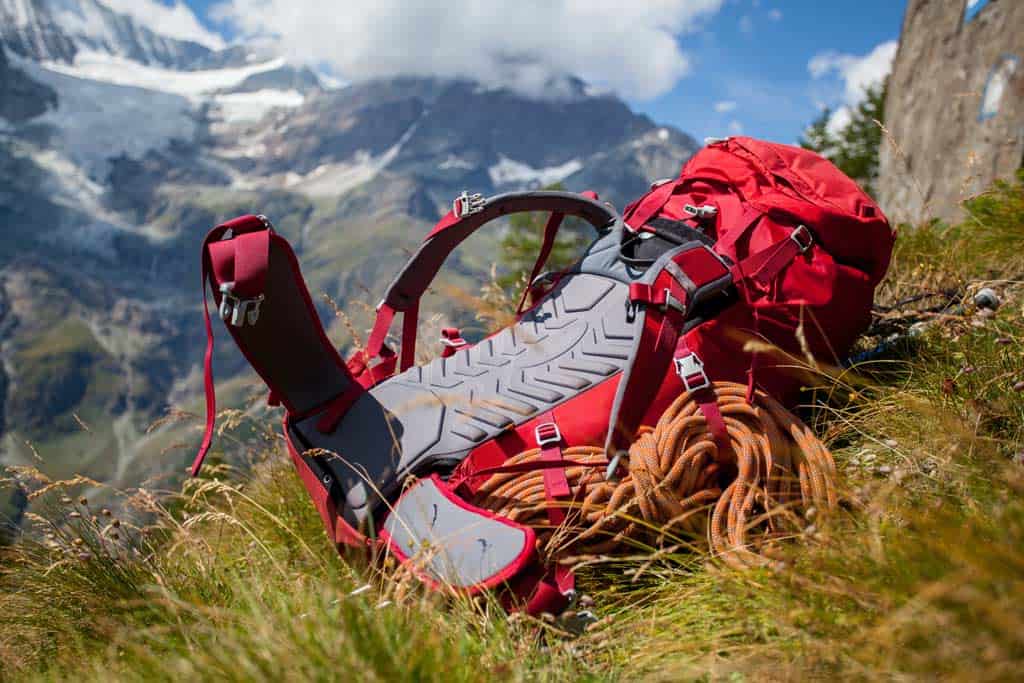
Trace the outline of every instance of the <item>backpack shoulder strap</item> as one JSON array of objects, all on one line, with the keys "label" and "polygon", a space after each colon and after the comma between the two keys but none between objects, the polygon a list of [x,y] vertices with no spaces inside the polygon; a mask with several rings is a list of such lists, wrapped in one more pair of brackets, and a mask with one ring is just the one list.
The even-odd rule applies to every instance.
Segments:
[{"label": "backpack shoulder strap", "polygon": [[733,287],[730,264],[704,243],[694,241],[679,246],[663,254],[648,270],[642,279],[630,285],[629,300],[636,324],[640,330],[615,395],[604,449],[612,461],[608,473],[612,477],[618,461],[618,454],[632,442],[641,423],[671,367],[675,365],[685,389],[692,391],[710,386],[701,363],[680,343],[685,333],[700,322],[699,313],[729,298]]},{"label": "backpack shoulder strap", "polygon": [[[516,213],[539,211],[552,212],[552,217],[545,232],[545,245],[552,240],[563,216],[575,216],[585,220],[599,233],[609,229],[621,218],[613,208],[597,201],[595,195],[548,191],[533,191],[502,194],[490,198],[464,193],[455,200],[452,211],[440,220],[389,286],[377,310],[377,318],[368,340],[363,361],[367,365],[381,354],[387,334],[396,313],[403,313],[403,329],[401,341],[401,370],[413,365],[419,301],[450,253],[463,241],[484,225],[499,217]],[[551,249],[542,247],[542,253]]]}]

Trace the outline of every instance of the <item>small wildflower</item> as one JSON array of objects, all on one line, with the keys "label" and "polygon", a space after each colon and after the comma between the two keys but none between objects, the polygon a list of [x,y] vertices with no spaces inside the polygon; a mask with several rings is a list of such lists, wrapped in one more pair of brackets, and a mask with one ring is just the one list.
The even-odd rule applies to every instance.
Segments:
[{"label": "small wildflower", "polygon": [[104,507],[101,511],[101,515],[105,516],[106,517],[110,517],[112,514],[110,510]]},{"label": "small wildflower", "polygon": [[81,518],[81,514],[76,511],[72,511],[68,516],[73,519],[76,519]]},{"label": "small wildflower", "polygon": [[70,497],[66,496],[64,496],[60,498],[60,502],[63,504],[69,505],[73,503],[73,501]]},{"label": "small wildflower", "polygon": [[116,519],[114,519],[111,523],[112,527],[118,528],[122,525],[121,524],[120,520]]},{"label": "small wildflower", "polygon": [[83,506],[87,506],[88,502],[87,498],[83,497],[82,497],[78,500],[79,504]]},{"label": "small wildflower", "polygon": [[81,546],[84,545],[84,540],[81,538],[75,538],[73,541],[73,545],[77,546]]}]

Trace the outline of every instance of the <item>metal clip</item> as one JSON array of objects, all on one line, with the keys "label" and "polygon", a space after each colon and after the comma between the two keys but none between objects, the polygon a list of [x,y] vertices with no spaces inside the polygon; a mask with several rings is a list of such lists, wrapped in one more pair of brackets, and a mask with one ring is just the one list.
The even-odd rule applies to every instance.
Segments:
[{"label": "metal clip", "polygon": [[710,380],[704,369],[704,365],[702,361],[696,353],[691,352],[685,356],[673,359],[676,371],[682,381],[687,392],[691,392],[703,389],[709,387],[711,384]]},{"label": "metal clip", "polygon": [[[789,238],[794,241],[797,245],[801,254],[805,253],[813,246],[814,242],[813,236],[805,225],[800,224],[789,234]],[[802,242],[799,236],[804,235],[804,241]]]},{"label": "metal clip", "polygon": [[551,422],[539,424],[535,429],[535,440],[538,447],[543,447],[550,444],[557,444],[562,440],[562,436],[557,424]]},{"label": "metal clip", "polygon": [[233,294],[234,282],[228,282],[220,285],[219,289],[222,296],[219,312],[221,319],[235,327],[242,327],[246,325],[255,326],[260,316],[260,307],[265,298],[263,294],[251,299],[241,299]]},{"label": "metal clip", "polygon": [[470,195],[468,191],[464,191],[453,201],[453,212],[456,218],[462,218],[483,211],[486,201],[482,194],[476,193]]},{"label": "metal clip", "polygon": [[614,455],[609,462],[605,472],[605,480],[611,482],[618,481],[617,471],[623,456],[628,455],[628,452],[623,450],[618,450]]}]

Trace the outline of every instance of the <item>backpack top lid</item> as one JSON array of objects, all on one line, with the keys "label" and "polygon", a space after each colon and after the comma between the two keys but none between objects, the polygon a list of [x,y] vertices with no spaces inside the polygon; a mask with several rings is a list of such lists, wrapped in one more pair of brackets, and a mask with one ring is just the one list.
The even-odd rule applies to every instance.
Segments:
[{"label": "backpack top lid", "polygon": [[878,205],[851,179],[824,157],[803,148],[744,137],[733,137],[710,144],[699,151],[683,166],[681,181],[700,179],[730,185],[740,196],[740,200],[767,214],[788,214],[811,228],[816,238],[837,262],[856,267],[868,274],[874,285],[881,281],[889,265],[895,234]]}]

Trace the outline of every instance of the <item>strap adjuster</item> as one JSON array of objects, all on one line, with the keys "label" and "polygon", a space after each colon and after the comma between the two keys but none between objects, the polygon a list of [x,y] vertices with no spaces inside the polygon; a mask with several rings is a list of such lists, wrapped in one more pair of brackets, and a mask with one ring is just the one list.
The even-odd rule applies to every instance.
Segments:
[{"label": "strap adjuster", "polygon": [[813,246],[814,242],[813,236],[810,231],[805,225],[801,224],[796,227],[789,235],[789,239],[793,240],[797,245],[801,254],[805,253]]},{"label": "strap adjuster", "polygon": [[711,382],[704,369],[704,365],[700,357],[695,353],[691,352],[684,356],[675,358],[674,363],[676,371],[682,381],[687,392],[694,392],[709,387]]},{"label": "strap adjuster", "polygon": [[247,324],[254,327],[260,316],[260,307],[265,298],[264,294],[248,299],[243,299],[234,295],[233,290],[236,282],[227,282],[220,285],[219,290],[222,296],[219,310],[219,314],[222,320],[235,327],[243,327]]},{"label": "strap adjuster", "polygon": [[559,427],[553,422],[539,424],[535,429],[534,433],[537,446],[542,448],[547,445],[557,444],[562,441],[562,437]]},{"label": "strap adjuster", "polygon": [[685,212],[696,218],[707,218],[716,216],[718,212],[717,207],[709,204],[698,206],[687,204],[683,207]]},{"label": "strap adjuster", "polygon": [[665,301],[663,305],[663,310],[673,309],[683,315],[686,315],[687,311],[686,305],[672,294],[669,288],[664,288],[664,295]]},{"label": "strap adjuster", "polygon": [[463,191],[453,202],[453,206],[452,211],[456,218],[461,218],[481,212],[486,204],[486,200],[481,193],[475,193],[471,195],[468,191]]}]

